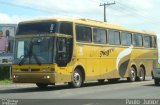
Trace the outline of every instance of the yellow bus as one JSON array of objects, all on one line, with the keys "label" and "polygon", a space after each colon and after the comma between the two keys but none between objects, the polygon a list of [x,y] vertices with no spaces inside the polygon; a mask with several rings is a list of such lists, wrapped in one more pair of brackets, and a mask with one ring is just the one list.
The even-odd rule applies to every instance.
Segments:
[{"label": "yellow bus", "polygon": [[34,83],[40,88],[44,88],[50,85],[57,83],[67,83],[72,86],[77,88],[82,86],[85,81],[97,81],[102,83],[106,80],[112,82],[117,81],[121,78],[127,78],[127,80],[133,82],[137,80],[141,81],[145,81],[145,76],[151,76],[153,69],[157,67],[158,56],[157,43],[156,38],[157,40],[156,34],[151,32],[141,31],[128,29],[120,26],[98,21],[88,19],[58,18],[48,19],[36,20],[20,22],[18,26],[17,32],[15,37],[14,58],[14,62],[12,66],[13,76],[13,82],[18,83]]}]

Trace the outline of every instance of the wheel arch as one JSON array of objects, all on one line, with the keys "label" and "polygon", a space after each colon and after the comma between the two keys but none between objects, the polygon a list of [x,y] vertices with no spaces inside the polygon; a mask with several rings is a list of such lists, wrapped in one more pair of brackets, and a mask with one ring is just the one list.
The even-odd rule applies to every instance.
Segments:
[{"label": "wheel arch", "polygon": [[142,67],[144,70],[146,76],[146,69],[144,64],[141,64],[140,67]]},{"label": "wheel arch", "polygon": [[83,66],[82,65],[79,65],[75,66],[75,67],[73,71],[77,70],[76,69],[80,70],[80,72],[81,72],[83,77],[83,81],[85,81],[86,77],[85,70]]},{"label": "wheel arch", "polygon": [[138,72],[136,64],[132,64],[131,67],[133,67],[136,71],[136,76]]}]

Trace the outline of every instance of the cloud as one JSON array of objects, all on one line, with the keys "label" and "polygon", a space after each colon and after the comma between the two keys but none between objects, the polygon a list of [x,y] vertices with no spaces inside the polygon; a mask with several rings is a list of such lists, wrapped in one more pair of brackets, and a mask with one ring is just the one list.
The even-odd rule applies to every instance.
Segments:
[{"label": "cloud", "polygon": [[[30,16],[29,13],[25,13],[27,14],[23,16],[12,16],[5,14],[4,13],[2,17],[6,16],[5,20],[9,22],[17,22],[23,20],[28,20],[34,18],[40,18],[45,17],[43,18],[62,17],[72,17],[89,18],[103,21],[103,7],[100,7],[99,4],[105,2],[106,0],[41,0],[37,2],[37,0],[11,0],[13,1],[8,1],[11,3],[22,8],[38,11],[42,12],[42,14],[40,15],[34,15]],[[159,28],[156,28],[158,24],[154,25],[159,22],[160,13],[156,11],[159,10],[159,5],[160,1],[158,0],[116,0],[116,4],[111,6],[107,7],[107,19],[110,23],[119,24],[126,27],[133,28],[157,31],[160,33]],[[109,2],[113,2],[114,0],[107,0]],[[0,21],[3,22],[3,20]]]},{"label": "cloud", "polygon": [[3,13],[0,13],[0,23],[7,24],[12,24],[10,23],[15,24],[17,23],[22,20],[21,19],[19,16],[11,16],[7,14]]},{"label": "cloud", "polygon": [[[41,11],[55,15],[61,15],[71,17],[79,17],[77,16],[86,17],[92,17],[91,14],[98,14],[96,15],[103,13],[102,9],[99,7],[99,3],[96,2],[91,0],[86,0],[88,1],[84,0],[44,0],[38,1],[38,2],[37,4],[37,0],[13,0],[12,3],[22,6],[31,7]],[[101,0],[97,0],[99,1]]]}]

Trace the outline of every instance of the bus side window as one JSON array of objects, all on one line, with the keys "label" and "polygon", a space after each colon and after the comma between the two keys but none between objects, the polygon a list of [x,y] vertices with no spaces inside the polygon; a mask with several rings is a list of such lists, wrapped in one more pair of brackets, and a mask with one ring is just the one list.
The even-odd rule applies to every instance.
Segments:
[{"label": "bus side window", "polygon": [[107,38],[106,31],[102,29],[94,28],[93,31],[93,41],[96,43],[102,44],[106,44],[107,42]]},{"label": "bus side window", "polygon": [[140,34],[133,34],[133,45],[136,47],[142,47],[143,46],[142,39],[142,35]]},{"label": "bus side window", "polygon": [[91,42],[92,40],[92,34],[91,27],[84,26],[76,25],[76,40],[80,42]]},{"label": "bus side window", "polygon": [[154,35],[152,38],[152,48],[157,48],[157,39]]},{"label": "bus side window", "polygon": [[121,35],[121,44],[125,46],[130,46],[132,44],[131,41],[132,43],[131,38],[132,34],[127,32],[122,32]]},{"label": "bus side window", "polygon": [[146,36],[145,34],[144,39],[144,47],[147,48],[151,48],[152,46],[152,37],[150,36]]},{"label": "bus side window", "polygon": [[72,23],[65,22],[61,22],[63,23],[60,23],[60,34],[72,35],[73,37],[73,27]]},{"label": "bus side window", "polygon": [[120,32],[118,31],[113,30],[109,30],[108,32],[108,36],[109,44],[114,45],[120,45]]}]

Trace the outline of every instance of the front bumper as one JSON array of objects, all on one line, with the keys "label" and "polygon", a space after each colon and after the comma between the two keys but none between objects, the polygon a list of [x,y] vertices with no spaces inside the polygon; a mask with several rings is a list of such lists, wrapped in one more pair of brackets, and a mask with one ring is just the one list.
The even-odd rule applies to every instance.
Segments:
[{"label": "front bumper", "polygon": [[45,83],[50,84],[58,82],[56,80],[56,73],[13,73],[13,82],[16,83]]}]

